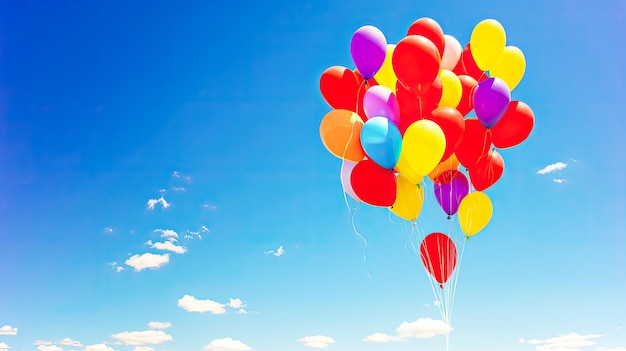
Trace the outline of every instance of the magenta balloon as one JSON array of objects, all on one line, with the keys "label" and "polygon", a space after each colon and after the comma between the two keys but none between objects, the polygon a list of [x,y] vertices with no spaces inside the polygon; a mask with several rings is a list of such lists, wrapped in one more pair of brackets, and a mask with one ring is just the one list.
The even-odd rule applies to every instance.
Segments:
[{"label": "magenta balloon", "polygon": [[399,112],[399,105],[396,97],[392,90],[382,85],[376,85],[371,87],[365,92],[363,100],[363,108],[368,119],[376,117],[385,117],[398,126],[400,113]]},{"label": "magenta balloon", "polygon": [[478,83],[474,90],[473,97],[474,109],[478,119],[484,127],[491,128],[499,121],[506,111],[511,100],[510,91],[505,81],[499,78],[489,78]]},{"label": "magenta balloon", "polygon": [[454,215],[458,210],[459,205],[462,200],[469,192],[469,183],[466,176],[461,172],[457,171],[452,178],[450,182],[446,183],[434,183],[434,191],[437,201],[447,215]]},{"label": "magenta balloon", "polygon": [[358,29],[354,34],[351,41],[350,47],[352,58],[360,74],[366,79],[372,78],[382,66],[386,56],[387,50],[387,42],[383,33],[377,28],[369,24]]}]

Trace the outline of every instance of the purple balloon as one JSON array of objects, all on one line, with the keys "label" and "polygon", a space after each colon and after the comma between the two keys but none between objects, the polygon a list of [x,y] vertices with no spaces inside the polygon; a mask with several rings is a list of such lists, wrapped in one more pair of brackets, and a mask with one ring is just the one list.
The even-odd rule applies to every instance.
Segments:
[{"label": "purple balloon", "polygon": [[397,99],[393,91],[386,87],[381,85],[376,85],[371,87],[365,92],[363,100],[363,108],[368,119],[376,117],[385,117],[398,126],[400,117],[399,106]]},{"label": "purple balloon", "polygon": [[354,34],[351,41],[350,49],[353,60],[360,74],[366,79],[372,78],[382,66],[386,56],[387,48],[387,42],[383,33],[377,28],[369,24],[358,29]]},{"label": "purple balloon", "polygon": [[474,109],[477,117],[483,126],[487,128],[491,128],[499,121],[506,111],[511,100],[510,91],[506,82],[499,78],[490,78],[480,82],[475,88],[473,97]]},{"label": "purple balloon", "polygon": [[437,202],[448,215],[454,215],[458,210],[459,205],[462,200],[469,192],[469,183],[466,177],[462,172],[456,171],[456,172],[450,181],[446,183],[434,183],[434,190]]}]

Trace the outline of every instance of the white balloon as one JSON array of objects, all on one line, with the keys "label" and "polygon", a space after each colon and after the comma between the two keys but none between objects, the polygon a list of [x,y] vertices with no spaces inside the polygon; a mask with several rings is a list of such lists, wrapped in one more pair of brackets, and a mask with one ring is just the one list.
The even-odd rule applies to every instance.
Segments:
[{"label": "white balloon", "polygon": [[353,170],[357,163],[347,160],[343,160],[342,164],[341,173],[341,182],[345,193],[346,193],[351,197],[358,202],[363,202],[355,193],[351,185],[350,180],[351,174]]}]

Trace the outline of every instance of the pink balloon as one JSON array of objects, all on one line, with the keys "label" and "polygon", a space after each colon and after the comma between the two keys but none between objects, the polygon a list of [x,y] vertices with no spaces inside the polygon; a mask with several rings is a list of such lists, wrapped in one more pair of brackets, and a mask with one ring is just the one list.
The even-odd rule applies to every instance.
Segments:
[{"label": "pink balloon", "polygon": [[376,117],[385,117],[398,126],[400,117],[399,104],[393,91],[386,87],[381,85],[377,85],[369,88],[365,93],[363,100],[363,108],[368,119]]},{"label": "pink balloon", "polygon": [[461,57],[463,49],[461,45],[458,40],[454,37],[450,35],[444,35],[445,43],[444,51],[441,62],[441,69],[447,69],[451,71],[455,68]]},{"label": "pink balloon", "polygon": [[341,182],[345,193],[346,193],[356,201],[361,203],[362,201],[355,193],[352,187],[350,179],[352,171],[357,163],[352,161],[344,160],[342,164],[341,173]]}]

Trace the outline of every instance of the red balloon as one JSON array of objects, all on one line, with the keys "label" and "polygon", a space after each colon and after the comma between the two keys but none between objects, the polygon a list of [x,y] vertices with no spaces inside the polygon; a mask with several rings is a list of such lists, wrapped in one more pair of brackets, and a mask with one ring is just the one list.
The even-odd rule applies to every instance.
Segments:
[{"label": "red balloon", "polygon": [[498,148],[509,148],[518,145],[526,139],[530,134],[534,125],[534,113],[528,105],[520,101],[512,101],[505,113],[498,123],[491,128],[492,140],[493,144]]},{"label": "red balloon", "polygon": [[357,78],[353,71],[345,67],[338,66],[334,66],[325,70],[322,74],[320,80],[320,90],[325,101],[334,109],[344,109],[352,111],[355,111],[357,106],[357,92],[359,85]]},{"label": "red balloon", "polygon": [[392,65],[398,79],[410,90],[415,92],[419,92],[423,86],[428,86],[437,78],[441,59],[436,46],[428,39],[420,35],[409,35],[398,42],[393,52],[392,61]]},{"label": "red balloon", "polygon": [[351,173],[350,180],[354,193],[364,202],[374,206],[388,207],[392,206],[396,198],[396,179],[393,171],[383,168],[370,159],[365,159],[356,164]]},{"label": "red balloon", "polygon": [[464,116],[465,116],[474,108],[473,104],[473,100],[472,96],[474,88],[477,84],[477,80],[468,75],[458,75],[462,85],[463,91],[461,99],[456,109]]},{"label": "red balloon", "polygon": [[469,168],[469,175],[472,184],[477,191],[482,191],[490,187],[500,179],[504,170],[504,161],[501,155],[495,150],[490,150],[485,158],[484,156],[473,168]]},{"label": "red balloon", "polygon": [[433,111],[431,116],[424,118],[436,122],[442,130],[444,134],[446,142],[446,148],[441,161],[444,161],[453,154],[462,140],[465,127],[465,122],[462,115],[454,108],[446,107],[440,108]]},{"label": "red balloon", "polygon": [[398,127],[401,133],[404,134],[404,131],[415,121],[431,116],[434,109],[436,109],[442,94],[442,81],[438,76],[431,85],[423,88],[421,92],[418,93],[408,90],[399,80],[396,85],[396,95],[400,108],[400,121]]},{"label": "red balloon", "polygon": [[423,36],[431,41],[436,47],[438,51],[440,57],[442,57],[444,52],[445,44],[445,40],[444,33],[441,27],[434,19],[425,17],[417,20],[411,25],[406,35],[419,35]]},{"label": "red balloon", "polygon": [[491,134],[480,122],[477,118],[465,119],[465,128],[462,139],[455,151],[458,160],[463,166],[469,169],[475,166],[481,158],[488,154],[491,144]]},{"label": "red balloon", "polygon": [[450,184],[458,172],[461,172],[457,169],[451,169],[453,170],[448,170],[441,173],[432,180],[436,184]]},{"label": "red balloon", "polygon": [[465,47],[463,51],[460,59],[453,71],[455,73],[458,75],[468,75],[474,78],[479,82],[482,80],[488,78],[484,71],[481,70],[476,63],[472,55],[469,42]]},{"label": "red balloon", "polygon": [[439,232],[435,232],[426,236],[422,241],[420,247],[420,254],[422,262],[427,271],[441,284],[445,284],[456,267],[457,259],[457,250],[453,241],[445,234]]}]

